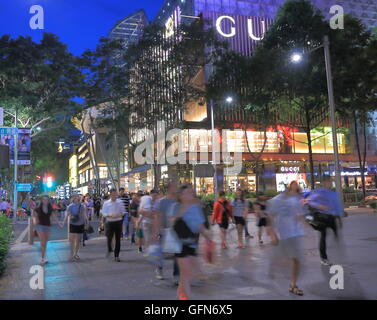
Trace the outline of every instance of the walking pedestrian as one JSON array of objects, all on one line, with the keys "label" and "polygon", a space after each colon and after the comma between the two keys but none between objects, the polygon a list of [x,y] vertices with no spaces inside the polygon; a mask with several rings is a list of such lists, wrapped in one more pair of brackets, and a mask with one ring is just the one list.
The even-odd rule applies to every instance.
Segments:
[{"label": "walking pedestrian", "polygon": [[158,198],[158,191],[152,188],[150,195],[146,195],[141,198],[139,209],[140,217],[138,222],[139,226],[141,225],[143,233],[144,243],[147,248],[152,241],[153,225],[153,221],[157,216],[156,206],[156,202]]},{"label": "walking pedestrian", "polygon": [[259,244],[263,244],[262,236],[263,228],[266,228],[268,220],[267,219],[267,215],[265,211],[266,209],[266,203],[264,198],[258,196],[258,200],[253,204],[255,214],[257,218],[258,238],[258,240]]},{"label": "walking pedestrian", "polygon": [[289,288],[289,292],[301,296],[304,294],[303,290],[299,289],[297,285],[297,281],[299,275],[302,256],[302,238],[304,234],[303,224],[304,220],[304,212],[301,200],[302,200],[300,187],[296,181],[292,181],[289,185],[285,192],[278,195],[268,201],[266,210],[268,214],[268,232],[272,239],[272,244],[278,245],[278,252],[283,256],[290,259],[292,263],[292,271],[291,280]]},{"label": "walking pedestrian", "polygon": [[85,207],[80,201],[80,196],[76,194],[72,196],[72,203],[68,206],[66,215],[60,227],[63,228],[69,217],[69,231],[70,253],[71,253],[70,258],[71,261],[80,260],[78,253],[80,246],[81,238],[84,232],[85,227],[88,223],[88,218],[86,212]]},{"label": "walking pedestrian", "polygon": [[137,244],[139,253],[143,253],[143,237],[142,232],[141,225],[139,222],[139,215],[138,211],[139,211],[140,200],[143,195],[141,191],[138,192],[138,193],[134,195],[130,204],[130,213],[132,221],[133,227],[133,232],[131,240],[131,243],[135,243]]},{"label": "walking pedestrian", "polygon": [[178,238],[182,245],[182,249],[180,253],[175,254],[178,262],[179,270],[179,283],[177,291],[177,294],[180,300],[188,300],[191,295],[191,281],[192,275],[198,273],[199,268],[197,256],[197,249],[199,245],[199,235],[202,234],[206,239],[208,246],[212,246],[211,237],[209,232],[205,226],[205,217],[202,211],[202,207],[198,204],[198,200],[195,198],[192,186],[188,184],[180,185],[178,192],[178,203],[172,206],[169,215],[170,222]]},{"label": "walking pedestrian", "polygon": [[[177,183],[171,180],[166,186],[166,196],[158,200],[157,207],[156,209],[158,213],[158,218],[156,221],[158,224],[156,229],[159,235],[159,242],[163,241],[164,232],[169,226],[169,219],[168,215],[172,208],[177,202]],[[163,267],[162,263],[155,270],[157,280],[158,279],[163,279]],[[173,274],[173,278],[177,280],[179,273],[176,258],[174,258]]]},{"label": "walking pedestrian", "polygon": [[323,226],[319,231],[320,233],[319,250],[320,252],[321,264],[327,266],[333,265],[329,262],[327,254],[327,245],[326,241],[327,233],[327,229],[330,228],[333,232],[337,240],[338,238],[338,230],[337,221],[341,226],[341,218],[344,214],[344,210],[343,212],[340,201],[339,196],[336,192],[331,190],[332,182],[330,177],[326,177],[322,183],[323,187],[314,190],[310,193],[305,202],[312,208],[314,209],[314,218],[318,219],[322,222]]},{"label": "walking pedestrian", "polygon": [[40,240],[41,250],[41,265],[45,265],[48,261],[46,257],[47,243],[48,243],[51,227],[51,223],[54,217],[56,219],[56,212],[53,208],[51,204],[48,196],[43,196],[40,205],[34,209],[32,214],[34,227],[37,233]]},{"label": "walking pedestrian", "polygon": [[244,192],[241,188],[237,188],[236,193],[236,197],[231,201],[232,211],[232,212],[237,229],[238,239],[238,248],[244,248],[243,233],[246,222],[247,217],[249,210],[249,202],[245,199],[244,198]]},{"label": "walking pedestrian", "polygon": [[129,196],[125,193],[125,189],[124,188],[120,188],[119,191],[119,199],[123,202],[125,210],[125,212],[122,229],[122,239],[124,236],[125,240],[129,240],[129,229],[130,225],[129,208],[129,204],[130,200]]},{"label": "walking pedestrian", "polygon": [[107,245],[108,251],[107,256],[109,256],[112,251],[112,240],[115,235],[114,261],[120,262],[119,256],[121,245],[121,238],[123,218],[125,211],[124,205],[122,201],[118,198],[118,194],[116,189],[111,189],[110,194],[110,199],[105,202],[102,210],[102,214],[106,219],[106,229]]},{"label": "walking pedestrian", "polygon": [[217,222],[220,228],[221,244],[221,248],[226,249],[227,248],[226,239],[227,230],[229,226],[229,221],[233,221],[232,208],[228,200],[225,199],[225,193],[224,191],[220,191],[218,200],[214,203],[214,205],[212,217],[212,223],[213,223]]}]

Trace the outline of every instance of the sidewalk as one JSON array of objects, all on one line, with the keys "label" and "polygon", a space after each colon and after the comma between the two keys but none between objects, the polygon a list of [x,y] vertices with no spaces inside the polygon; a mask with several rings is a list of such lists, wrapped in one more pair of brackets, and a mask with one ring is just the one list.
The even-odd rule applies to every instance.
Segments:
[{"label": "sidewalk", "polygon": [[[339,251],[330,234],[329,239],[329,256],[333,262],[343,265],[345,276],[344,290],[330,290],[329,285],[329,268],[320,265],[317,247],[318,234],[308,227],[304,241],[305,251],[304,267],[299,285],[305,292],[304,297],[293,296],[288,292],[289,276],[289,267],[281,263],[276,265],[277,271],[272,279],[269,270],[271,251],[274,247],[267,245],[258,245],[255,238],[250,240],[247,249],[236,249],[236,233],[234,229],[229,232],[229,250],[220,250],[218,245],[216,265],[202,264],[208,279],[204,285],[193,287],[192,299],[209,300],[242,299],[370,299],[377,299],[377,214],[360,214],[350,216],[344,219],[344,243],[339,244]],[[80,254],[82,261],[72,263],[67,260],[69,250],[68,243],[64,241],[49,242],[48,251],[49,262],[45,267],[45,290],[30,290],[29,282],[32,275],[28,272],[31,266],[39,263],[39,242],[31,246],[24,243],[13,246],[10,255],[7,273],[0,279],[0,299],[165,299],[176,299],[175,288],[170,280],[172,272],[172,260],[166,260],[165,276],[170,279],[164,280],[154,280],[154,267],[137,252],[137,248],[123,240],[121,255],[122,262],[116,263],[105,257],[106,247],[105,238],[88,240],[86,247],[82,248]],[[249,228],[255,233],[255,222],[253,217],[249,223]],[[215,239],[219,239],[218,228],[214,227]]]}]

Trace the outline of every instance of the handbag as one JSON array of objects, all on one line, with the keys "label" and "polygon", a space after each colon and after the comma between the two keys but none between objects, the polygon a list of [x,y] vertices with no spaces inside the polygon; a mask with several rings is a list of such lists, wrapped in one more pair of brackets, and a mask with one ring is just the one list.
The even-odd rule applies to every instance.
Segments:
[{"label": "handbag", "polygon": [[170,228],[166,228],[165,230],[164,228],[164,234],[162,240],[162,250],[164,253],[168,253],[172,254],[177,253],[181,253],[182,251],[182,243],[177,236],[175,232],[175,231]]},{"label": "handbag", "polygon": [[160,265],[163,258],[163,254],[161,246],[159,243],[155,243],[148,246],[146,260],[154,264]]}]

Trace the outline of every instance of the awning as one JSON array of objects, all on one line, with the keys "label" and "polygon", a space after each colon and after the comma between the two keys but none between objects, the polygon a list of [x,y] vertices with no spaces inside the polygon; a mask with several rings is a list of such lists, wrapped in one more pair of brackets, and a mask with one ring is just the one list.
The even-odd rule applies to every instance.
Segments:
[{"label": "awning", "polygon": [[148,164],[143,166],[137,167],[126,173],[121,174],[120,176],[123,177],[131,175],[137,173],[149,170],[152,168],[152,165]]}]

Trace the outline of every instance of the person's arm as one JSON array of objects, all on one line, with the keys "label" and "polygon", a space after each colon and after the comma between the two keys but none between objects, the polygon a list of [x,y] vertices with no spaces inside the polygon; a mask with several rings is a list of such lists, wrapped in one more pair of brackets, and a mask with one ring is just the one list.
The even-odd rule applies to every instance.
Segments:
[{"label": "person's arm", "polygon": [[70,215],[70,209],[68,206],[66,213],[66,214],[63,221],[60,225],[61,228],[63,228],[68,219],[68,218]]},{"label": "person's arm", "polygon": [[244,218],[246,221],[249,211],[249,203],[246,199],[245,201],[244,210]]}]

